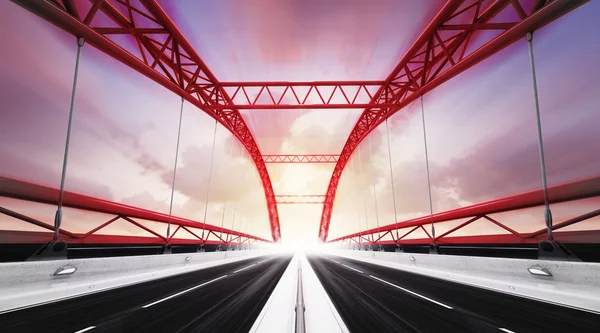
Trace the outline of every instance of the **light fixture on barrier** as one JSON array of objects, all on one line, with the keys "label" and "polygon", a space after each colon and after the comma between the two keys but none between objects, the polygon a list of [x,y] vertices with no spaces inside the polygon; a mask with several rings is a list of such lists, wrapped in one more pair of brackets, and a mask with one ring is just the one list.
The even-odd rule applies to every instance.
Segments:
[{"label": "light fixture on barrier", "polygon": [[528,268],[529,273],[533,274],[531,275],[544,276],[551,277],[552,275],[552,273],[548,270],[545,268],[538,266],[533,266]]},{"label": "light fixture on barrier", "polygon": [[417,261],[416,260],[414,256],[410,256],[409,259],[409,260],[415,262],[413,261]]},{"label": "light fixture on barrier", "polygon": [[60,268],[55,271],[54,276],[58,276],[67,275],[73,274],[77,269],[78,268],[70,266],[66,266]]},{"label": "light fixture on barrier", "polygon": [[190,256],[186,256],[185,261],[187,262],[191,260],[192,258]]}]

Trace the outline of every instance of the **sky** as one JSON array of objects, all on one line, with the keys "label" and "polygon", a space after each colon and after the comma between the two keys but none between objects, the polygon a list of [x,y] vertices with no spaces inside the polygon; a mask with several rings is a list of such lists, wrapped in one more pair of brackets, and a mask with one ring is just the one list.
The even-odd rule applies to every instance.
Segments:
[{"label": "sky", "polygon": [[[186,1],[158,1],[220,81],[379,80],[385,78],[445,1],[343,0],[262,0]],[[523,39],[425,95],[424,105],[434,213],[536,189],[541,187],[532,88],[527,45]],[[75,104],[75,114],[66,183],[67,190],[162,212],[169,210],[181,98],[87,44],[83,48]],[[10,2],[0,2],[0,43],[11,47],[0,48],[0,98],[3,102],[0,118],[0,175],[58,188],[59,184],[76,51],[75,38]],[[554,185],[600,174],[600,93],[600,68],[594,64],[600,50],[600,23],[595,19],[600,11],[600,3],[593,1],[535,33],[534,44],[549,184]],[[382,124],[358,148],[342,176],[329,233],[332,237],[429,214],[421,106],[418,100],[389,118],[389,134]],[[184,106],[172,214],[200,221],[211,224],[239,228],[261,237],[271,237],[264,194],[256,169],[238,142],[221,125],[217,125],[212,174],[209,178],[215,121],[186,102]],[[251,110],[241,112],[263,154],[338,154],[362,110],[303,110]],[[334,165],[271,165],[267,165],[276,194],[325,194]],[[283,242],[310,243],[317,240],[322,205],[278,205]],[[543,215],[539,207],[523,211],[493,215],[518,231],[533,231],[543,226]],[[88,231],[105,220],[107,216],[66,209],[63,226],[70,231]],[[600,200],[590,199],[574,203],[552,205],[556,223],[596,209]],[[0,197],[0,205],[51,222],[55,208]],[[38,230],[19,221],[1,215],[0,230]],[[503,233],[480,220],[461,232],[468,234]],[[102,233],[133,234],[143,232],[117,223]],[[600,222],[592,220],[568,228],[574,230],[600,228]],[[390,137],[395,203],[392,198],[387,141]],[[463,221],[451,221],[436,227],[438,234]],[[142,222],[158,232],[164,232],[164,225]]]}]

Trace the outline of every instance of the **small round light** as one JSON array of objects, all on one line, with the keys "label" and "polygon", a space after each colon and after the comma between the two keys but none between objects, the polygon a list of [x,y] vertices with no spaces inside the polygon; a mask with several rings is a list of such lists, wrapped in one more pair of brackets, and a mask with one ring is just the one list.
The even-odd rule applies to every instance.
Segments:
[{"label": "small round light", "polygon": [[416,260],[414,256],[410,256],[409,259],[409,260],[415,262],[413,261],[417,261]]},{"label": "small round light", "polygon": [[185,259],[186,262],[190,261],[192,258],[189,256],[188,255]]},{"label": "small round light", "polygon": [[552,275],[552,273],[548,270],[545,268],[538,266],[531,266],[533,267],[529,267],[528,270],[532,275],[543,276],[551,277]]},{"label": "small round light", "polygon": [[67,267],[62,267],[57,270],[54,274],[54,276],[58,276],[67,275],[73,274],[77,269],[76,267],[66,266]]}]

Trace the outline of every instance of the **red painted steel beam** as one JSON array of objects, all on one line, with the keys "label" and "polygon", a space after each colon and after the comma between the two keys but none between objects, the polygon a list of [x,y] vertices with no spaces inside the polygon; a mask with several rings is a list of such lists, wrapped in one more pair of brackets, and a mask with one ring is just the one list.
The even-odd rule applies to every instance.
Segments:
[{"label": "red painted steel beam", "polygon": [[[480,216],[540,206],[544,204],[543,190],[537,190],[529,192],[452,210],[435,214],[432,216],[428,215],[417,218],[363,231],[340,237],[330,241],[333,242],[349,238],[358,237],[367,234],[382,232],[411,227],[417,227],[430,224],[431,222],[438,223],[460,219]],[[549,188],[548,192],[550,203],[558,203],[584,199],[600,196],[600,176],[555,186]],[[538,232],[534,235],[542,235],[542,232]],[[510,236],[519,238],[517,235],[511,234]],[[588,218],[593,216],[587,214]],[[440,236],[440,240],[445,238]],[[577,222],[582,221],[579,218]]]},{"label": "red painted steel beam", "polygon": [[[514,22],[501,22],[503,17],[501,13],[510,6],[514,6],[519,1],[498,0],[491,3],[487,8],[483,8],[483,0],[470,1],[458,0],[449,0],[411,47],[385,81],[385,83],[370,103],[394,103],[396,107],[386,108],[365,109],[352,130],[344,146],[332,175],[326,194],[319,231],[319,239],[326,241],[337,188],[344,168],[351,155],[363,139],[380,124],[392,115],[426,93],[519,40],[523,39],[527,33],[537,30],[590,0],[557,0],[544,3],[537,2],[531,12],[522,14],[519,20]],[[489,23],[493,19],[501,33],[473,52],[467,53],[472,34],[481,29],[490,29],[481,25]],[[468,24],[453,27],[446,23],[464,14]]]},{"label": "red painted steel beam", "polygon": [[[265,242],[269,242],[267,240],[240,232],[175,216],[170,217],[166,214],[156,212],[83,195],[65,191],[63,200],[63,206],[66,207],[120,216],[123,218],[148,220],[153,222],[166,223],[170,221],[172,225],[178,225],[184,227],[203,228],[208,231],[219,232],[228,234],[253,238]],[[13,179],[0,176],[0,197],[5,197],[22,200],[47,204],[56,205],[58,202],[59,191],[56,189],[23,181]],[[76,238],[78,236],[67,235],[72,238]],[[50,226],[49,230],[53,230],[53,226]]]},{"label": "red painted steel beam", "polygon": [[318,163],[316,164],[325,163],[336,163],[340,155],[326,154],[310,154],[308,155],[263,155],[264,162],[267,163]]},{"label": "red painted steel beam", "polygon": [[234,107],[238,109],[320,109],[382,107],[382,104],[371,103],[375,94],[385,81],[316,81],[314,82],[221,82],[220,86],[231,96],[231,100],[210,107],[216,110]]},{"label": "red painted steel beam", "polygon": [[[500,235],[488,235],[466,236],[444,237],[435,243],[439,245],[490,245],[499,244],[506,245],[529,244],[533,245],[538,243],[545,238],[542,234],[534,238],[528,238],[522,239],[510,234],[502,234]],[[566,232],[560,231],[553,232],[553,237],[558,241],[564,244],[572,243],[587,244],[598,244],[600,239],[600,231],[595,230],[589,231],[570,231]],[[356,242],[354,239],[349,239],[358,245],[428,245],[432,244],[430,238],[418,238],[416,239],[407,239],[397,242],[389,240],[375,242],[367,241]],[[341,242],[347,239],[340,239],[335,242]]]},{"label": "red painted steel beam", "polygon": [[[83,234],[75,234],[78,238],[67,239],[69,244],[133,244],[156,245],[165,245],[162,239],[154,237],[138,236],[106,235],[100,235],[94,234],[82,239]],[[0,244],[39,244],[46,243],[52,240],[53,233],[47,232],[19,231],[10,230],[0,232]],[[218,241],[208,240],[205,242],[195,239],[175,238],[170,239],[169,243],[173,245],[215,245],[224,244]]]},{"label": "red painted steel beam", "polygon": [[322,204],[325,196],[323,195],[276,195],[277,203],[280,204]]},{"label": "red painted steel beam", "polygon": [[[76,2],[70,2],[64,7],[58,2],[47,0],[30,1],[24,0],[12,0],[17,4],[73,35],[84,38],[86,42],[110,56],[165,87],[183,98],[215,119],[231,132],[246,147],[256,166],[264,188],[271,227],[272,236],[275,242],[280,239],[280,230],[278,212],[271,181],[257,144],[253,136],[238,110],[233,108],[215,110],[209,106],[227,104],[232,105],[231,99],[184,36],[155,0],[139,0],[144,8],[138,8],[136,3],[111,0],[95,0],[87,13],[71,5]],[[111,21],[104,26],[90,26],[91,21],[101,14]],[[132,38],[110,39],[115,34]],[[136,51],[131,51],[133,42],[137,45]],[[119,8],[127,8],[126,12],[122,12]]]}]

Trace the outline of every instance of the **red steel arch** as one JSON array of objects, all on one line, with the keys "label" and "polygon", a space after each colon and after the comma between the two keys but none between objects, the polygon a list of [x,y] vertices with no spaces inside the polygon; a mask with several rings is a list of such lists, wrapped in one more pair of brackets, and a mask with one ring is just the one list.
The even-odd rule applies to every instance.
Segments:
[{"label": "red steel arch", "polygon": [[[106,0],[90,0],[91,4],[87,10],[78,7],[75,1],[69,0],[56,1],[46,0],[34,1],[14,0],[12,1],[73,35],[84,38],[86,42],[177,94],[215,119],[231,132],[247,149],[256,166],[264,188],[273,240],[277,242],[280,238],[280,226],[276,201],[268,171],[255,139],[227,93],[174,23],[155,0],[138,0],[142,5],[135,5],[132,1]],[[120,35],[132,37],[140,51],[136,54],[128,51],[127,38],[109,39],[109,35]],[[110,22],[102,26],[91,27],[92,19],[101,14]],[[227,104],[228,107],[216,110],[210,106]],[[127,8],[125,13],[117,8]]]},{"label": "red steel arch", "polygon": [[[351,132],[336,164],[325,197],[319,231],[319,240],[326,242],[336,193],[344,167],[355,149],[368,134],[392,115],[426,93],[522,38],[529,32],[533,32],[590,0],[558,0],[552,1],[536,0],[530,8],[525,8],[523,0],[495,0],[486,8],[482,8],[484,0],[467,1],[463,0],[449,0],[434,18],[404,56],[372,99],[370,104],[386,104],[393,103],[395,107],[377,108],[368,108],[364,110]],[[494,30],[502,32],[474,51],[467,52],[471,36],[478,30]],[[502,16],[498,15],[506,10],[514,10],[519,18],[515,21],[508,21]]]}]

